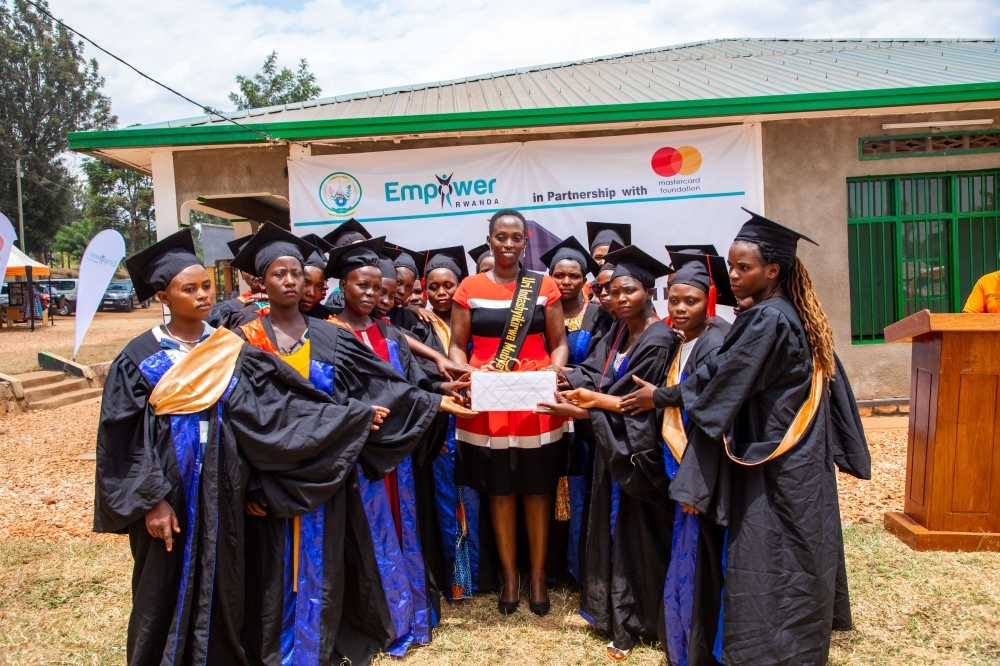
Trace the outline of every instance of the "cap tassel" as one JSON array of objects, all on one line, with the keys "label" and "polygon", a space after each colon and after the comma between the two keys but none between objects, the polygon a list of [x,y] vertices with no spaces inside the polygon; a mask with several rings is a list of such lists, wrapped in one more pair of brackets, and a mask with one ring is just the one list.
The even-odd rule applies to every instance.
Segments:
[{"label": "cap tassel", "polygon": [[710,255],[705,255],[708,272],[710,281],[710,285],[708,293],[707,315],[710,319],[716,317],[717,290],[712,277]]}]

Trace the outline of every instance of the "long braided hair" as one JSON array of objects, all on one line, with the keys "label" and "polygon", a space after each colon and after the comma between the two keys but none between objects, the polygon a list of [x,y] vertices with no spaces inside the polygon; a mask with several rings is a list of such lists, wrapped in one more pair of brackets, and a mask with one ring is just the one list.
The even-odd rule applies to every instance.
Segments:
[{"label": "long braided hair", "polygon": [[777,264],[780,268],[778,285],[795,307],[801,319],[814,358],[823,372],[825,377],[832,381],[835,375],[834,346],[833,332],[805,266],[795,254],[785,251],[765,242],[754,242],[765,264]]}]

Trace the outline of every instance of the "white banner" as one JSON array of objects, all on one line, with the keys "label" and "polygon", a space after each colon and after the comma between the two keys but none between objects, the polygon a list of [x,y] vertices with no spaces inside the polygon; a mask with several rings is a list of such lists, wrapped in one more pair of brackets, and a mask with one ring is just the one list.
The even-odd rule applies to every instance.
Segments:
[{"label": "white banner", "polygon": [[7,217],[0,213],[0,276],[4,276],[5,274],[11,252],[17,237],[14,227]]},{"label": "white banner", "polygon": [[[468,249],[486,241],[488,217],[501,208],[514,208],[561,240],[573,234],[586,246],[586,221],[631,222],[633,244],[669,264],[664,245],[714,244],[723,257],[746,216],[741,207],[761,212],[761,162],[753,126],[740,126],[628,136],[390,151],[313,157],[288,161],[292,230],[299,235],[314,232],[322,236],[352,216],[376,235],[386,235],[391,242],[416,250],[462,244]],[[660,313],[665,314],[659,289]]]},{"label": "white banner", "polygon": [[77,353],[112,278],[118,266],[125,255],[125,243],[120,233],[113,230],[105,230],[100,232],[91,240],[82,256],[80,265],[75,320],[73,361]]}]

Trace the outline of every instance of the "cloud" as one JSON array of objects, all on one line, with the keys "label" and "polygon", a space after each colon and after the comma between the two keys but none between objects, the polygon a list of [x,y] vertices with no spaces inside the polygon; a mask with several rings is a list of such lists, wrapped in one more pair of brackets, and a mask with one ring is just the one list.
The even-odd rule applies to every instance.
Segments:
[{"label": "cloud", "polygon": [[[103,0],[50,0],[52,13],[146,73],[203,104],[229,110],[228,92],[235,90],[234,76],[255,73],[270,50],[279,51],[279,65],[295,68],[299,58],[306,57],[326,96],[475,75],[487,72],[724,37],[990,37],[1000,32],[1000,5],[993,0],[821,1],[726,0],[682,3],[659,0],[640,2],[585,0],[575,2],[455,0],[368,2],[361,0],[315,0],[304,2],[273,0],[174,0],[170,2]],[[156,122],[200,115],[200,110],[147,81],[89,46],[85,55],[97,58],[106,81],[105,88],[122,125]]]}]

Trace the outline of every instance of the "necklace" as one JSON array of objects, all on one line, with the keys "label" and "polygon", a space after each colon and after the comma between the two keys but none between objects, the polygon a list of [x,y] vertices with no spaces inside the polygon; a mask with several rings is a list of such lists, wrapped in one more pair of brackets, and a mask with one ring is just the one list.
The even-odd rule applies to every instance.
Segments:
[{"label": "necklace", "polygon": [[167,324],[163,324],[162,326],[165,332],[172,338],[177,341],[185,344],[194,345],[198,344],[201,340],[187,340],[180,338],[171,332]]},{"label": "necklace", "polygon": [[517,281],[517,275],[512,279],[503,281],[498,277],[492,268],[489,272],[492,280],[497,284],[509,284]]}]

